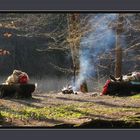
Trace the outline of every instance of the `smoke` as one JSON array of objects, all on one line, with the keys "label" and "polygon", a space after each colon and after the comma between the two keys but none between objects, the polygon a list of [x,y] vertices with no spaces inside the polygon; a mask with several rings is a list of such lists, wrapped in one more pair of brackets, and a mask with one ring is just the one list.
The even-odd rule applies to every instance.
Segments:
[{"label": "smoke", "polygon": [[89,33],[85,35],[81,38],[80,47],[80,67],[80,71],[78,76],[76,79],[75,90],[77,90],[79,89],[81,84],[86,80],[91,77],[94,77],[96,73],[96,66],[98,62],[98,59],[99,55],[108,51],[114,46],[115,40],[115,32],[111,26],[111,25],[117,18],[117,14],[96,14],[96,17],[95,15],[91,17],[88,23],[90,24],[90,33]]}]

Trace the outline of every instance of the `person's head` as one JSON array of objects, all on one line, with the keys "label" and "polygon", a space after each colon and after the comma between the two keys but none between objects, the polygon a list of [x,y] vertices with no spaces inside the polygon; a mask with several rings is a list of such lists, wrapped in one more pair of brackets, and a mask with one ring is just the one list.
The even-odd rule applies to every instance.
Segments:
[{"label": "person's head", "polygon": [[22,74],[22,71],[18,70],[14,70],[13,73],[13,75],[20,76],[18,75]]}]

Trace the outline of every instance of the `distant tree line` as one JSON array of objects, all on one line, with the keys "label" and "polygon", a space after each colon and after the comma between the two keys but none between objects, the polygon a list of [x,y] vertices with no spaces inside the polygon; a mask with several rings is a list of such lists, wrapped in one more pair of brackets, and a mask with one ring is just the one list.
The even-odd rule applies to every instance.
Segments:
[{"label": "distant tree line", "polygon": [[[71,40],[70,36],[72,31],[73,27],[69,26],[71,24],[69,20],[69,15],[72,15],[74,13],[0,13],[0,49],[7,49],[11,54],[7,56],[0,56],[0,75],[7,75],[13,71],[13,69],[20,69],[28,73],[33,76],[42,76],[46,75],[57,76],[62,76],[74,73],[73,72],[73,63],[72,52],[70,44]],[[129,71],[139,70],[140,60],[139,50],[140,44],[139,45],[140,25],[140,14],[134,14],[124,14],[125,27],[123,35],[125,36],[125,43],[126,45],[123,50],[123,72],[126,73]],[[96,65],[96,74],[103,75],[113,73],[114,69],[114,51],[113,49],[107,52],[102,49],[98,56],[99,61]],[[91,29],[91,24],[99,24],[103,21],[98,21],[99,23],[89,21],[93,18],[98,15],[95,13],[93,14],[79,13],[79,29],[79,35],[77,32],[77,39],[81,40],[82,37],[87,36],[90,32],[94,32],[96,27]],[[79,43],[74,47],[80,48]],[[110,26],[113,28],[113,25]],[[91,64],[95,62],[93,61]]]}]

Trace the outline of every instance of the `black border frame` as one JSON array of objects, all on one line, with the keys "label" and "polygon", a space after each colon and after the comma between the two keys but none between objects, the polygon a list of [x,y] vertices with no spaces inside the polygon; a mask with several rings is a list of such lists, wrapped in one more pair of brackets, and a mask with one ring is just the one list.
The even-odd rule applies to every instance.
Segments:
[{"label": "black border frame", "polygon": [[16,130],[10,129],[12,130],[2,129],[4,130],[0,130],[0,136],[2,140],[10,140],[8,139],[17,140],[39,140],[37,139],[46,140],[83,140],[134,140],[139,140],[139,130],[110,130],[112,129],[108,130],[86,130],[82,129],[76,130],[69,130],[61,129],[56,130],[38,129],[17,129]]},{"label": "black border frame", "polygon": [[139,10],[140,8],[139,4],[139,0],[0,0],[0,10],[7,10],[5,11],[14,10]]},{"label": "black border frame", "polygon": [[[139,0],[0,0],[0,12],[104,12],[108,13],[113,12],[140,12]],[[21,139],[26,140],[26,139],[35,140],[39,139],[44,140],[51,140],[55,139],[66,140],[78,140],[76,139],[82,140],[86,140],[84,139],[91,140],[119,140],[123,139],[128,140],[134,139],[135,140],[139,140],[140,132],[140,130],[136,129],[50,129],[34,128],[36,129],[28,128],[18,128],[20,129],[14,128],[1,128],[0,131],[0,139],[5,140],[10,139],[17,140]]]}]

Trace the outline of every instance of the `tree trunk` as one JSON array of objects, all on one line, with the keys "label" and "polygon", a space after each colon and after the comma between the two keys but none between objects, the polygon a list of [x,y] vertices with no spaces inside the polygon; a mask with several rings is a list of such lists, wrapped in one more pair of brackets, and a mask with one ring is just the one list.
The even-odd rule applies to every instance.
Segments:
[{"label": "tree trunk", "polygon": [[115,76],[116,78],[121,77],[122,73],[122,50],[119,46],[117,49],[116,47],[116,54],[115,61],[116,59],[115,66]]},{"label": "tree trunk", "polygon": [[117,78],[121,76],[122,74],[122,56],[121,41],[121,35],[123,31],[123,16],[119,15],[118,18],[118,23],[116,31],[116,48],[115,55],[116,53],[115,58],[115,77]]},{"label": "tree trunk", "polygon": [[[68,41],[70,45],[71,52],[73,63],[74,78],[73,82],[74,80],[74,84],[75,86],[76,78],[78,76],[80,67],[79,53],[80,49],[80,41],[81,37],[80,28],[80,23],[79,14],[73,13],[75,14],[68,14],[68,26],[69,34]],[[86,92],[87,90],[87,84],[85,80],[79,88],[82,89],[80,88],[82,85],[83,89],[82,87],[83,90],[82,91]]]}]

